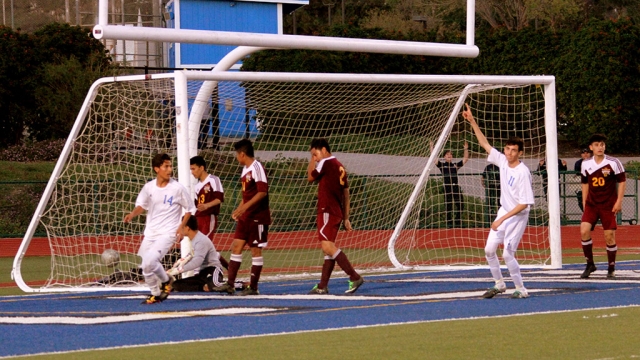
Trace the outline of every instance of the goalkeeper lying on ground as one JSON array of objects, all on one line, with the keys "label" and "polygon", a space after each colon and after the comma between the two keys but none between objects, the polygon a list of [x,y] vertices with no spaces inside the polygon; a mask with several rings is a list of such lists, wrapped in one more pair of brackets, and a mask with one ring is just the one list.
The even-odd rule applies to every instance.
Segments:
[{"label": "goalkeeper lying on ground", "polygon": [[192,253],[184,258],[178,260],[167,272],[170,276],[175,276],[188,271],[195,270],[199,272],[195,276],[177,280],[173,284],[173,291],[182,292],[195,292],[208,291],[213,287],[223,285],[223,270],[219,259],[219,255],[209,238],[198,230],[197,218],[191,216],[183,229],[183,235],[189,237],[192,243]]}]

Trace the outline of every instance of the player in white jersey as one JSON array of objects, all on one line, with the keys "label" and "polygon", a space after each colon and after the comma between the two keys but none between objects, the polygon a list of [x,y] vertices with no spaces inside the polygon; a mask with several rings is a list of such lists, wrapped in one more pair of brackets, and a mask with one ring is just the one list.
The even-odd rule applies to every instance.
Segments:
[{"label": "player in white jersey", "polygon": [[524,145],[522,139],[516,137],[507,140],[503,154],[491,146],[477,124],[468,105],[464,104],[466,108],[462,113],[463,117],[470,123],[478,139],[479,145],[489,153],[488,161],[500,167],[500,187],[501,191],[500,202],[501,206],[491,228],[485,248],[485,255],[489,264],[492,275],[495,281],[495,285],[483,294],[483,298],[491,298],[498,294],[506,291],[506,286],[500,270],[500,264],[496,252],[499,245],[504,244],[503,258],[516,288],[511,298],[528,298],[528,293],[523,283],[519,265],[515,257],[516,250],[527,225],[530,207],[534,202],[530,170],[519,159],[523,152]]},{"label": "player in white jersey", "polygon": [[[144,236],[139,249],[138,254],[142,259],[141,267],[145,281],[151,292],[142,304],[150,304],[160,302],[166,299],[171,291],[171,279],[164,270],[160,261],[174,244],[182,239],[182,229],[192,213],[195,213],[195,205],[186,188],[172,178],[172,167],[171,158],[166,154],[157,154],[152,160],[152,166],[157,175],[156,179],[146,183],[137,198],[134,210],[124,217],[124,223],[130,223],[132,219],[146,211],[147,212]],[[186,211],[181,223],[182,209]]]}]

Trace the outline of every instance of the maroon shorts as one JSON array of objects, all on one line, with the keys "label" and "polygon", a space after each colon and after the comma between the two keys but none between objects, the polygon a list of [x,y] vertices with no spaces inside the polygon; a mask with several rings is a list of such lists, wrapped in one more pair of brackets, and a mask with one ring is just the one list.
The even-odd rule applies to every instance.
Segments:
[{"label": "maroon shorts", "polygon": [[244,240],[250,247],[256,247],[265,248],[267,245],[268,225],[260,224],[252,220],[238,220],[236,224],[234,239]]},{"label": "maroon shorts", "polygon": [[208,216],[202,216],[196,217],[198,225],[198,230],[208,237],[209,239],[213,240],[214,235],[218,227],[217,216],[213,215]]},{"label": "maroon shorts", "polygon": [[317,213],[317,222],[318,236],[319,240],[324,241],[328,241],[335,242],[342,222],[342,218],[325,212],[326,213]]},{"label": "maroon shorts", "polygon": [[585,206],[581,221],[583,222],[590,223],[593,227],[600,218],[602,225],[604,230],[616,230],[617,228],[616,214],[612,213],[612,206],[610,207],[604,208],[587,205]]}]

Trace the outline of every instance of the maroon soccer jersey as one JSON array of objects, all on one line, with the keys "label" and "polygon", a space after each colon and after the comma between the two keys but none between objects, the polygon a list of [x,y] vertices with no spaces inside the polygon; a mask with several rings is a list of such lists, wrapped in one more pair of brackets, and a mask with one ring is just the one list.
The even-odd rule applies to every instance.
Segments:
[{"label": "maroon soccer jersey", "polygon": [[318,192],[318,213],[326,213],[343,218],[343,213],[344,195],[343,190],[348,187],[348,183],[347,174],[343,165],[333,156],[320,160],[312,173],[314,179],[319,181]]},{"label": "maroon soccer jersey", "polygon": [[266,174],[262,165],[255,159],[252,164],[244,168],[241,176],[242,196],[244,204],[248,202],[259,192],[264,192],[268,194],[258,202],[249,208],[242,216],[242,220],[254,221],[260,224],[267,225],[271,224],[268,193],[268,187]]},{"label": "maroon soccer jersey", "polygon": [[622,165],[618,159],[610,156],[606,156],[598,165],[593,157],[582,162],[581,179],[583,184],[588,184],[589,188],[586,203],[591,206],[604,207],[611,209],[617,200],[617,183],[626,181],[625,171]]},{"label": "maroon soccer jersey", "polygon": [[[224,200],[224,191],[220,179],[216,176],[212,175],[208,175],[204,181],[200,181],[196,184],[195,189],[197,195],[195,202],[196,208],[199,204],[208,203],[218,198],[222,203]],[[218,215],[220,211],[220,204],[217,205],[203,211],[196,211],[195,216],[200,217],[214,215]]]}]

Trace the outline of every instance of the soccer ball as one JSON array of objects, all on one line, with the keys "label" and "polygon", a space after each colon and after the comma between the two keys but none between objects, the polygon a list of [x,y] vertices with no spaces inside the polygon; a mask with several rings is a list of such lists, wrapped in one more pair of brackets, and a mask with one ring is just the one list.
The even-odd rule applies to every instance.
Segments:
[{"label": "soccer ball", "polygon": [[112,249],[105,249],[101,256],[102,263],[106,266],[111,267],[118,265],[119,261],[120,261],[120,257],[118,252]]}]

